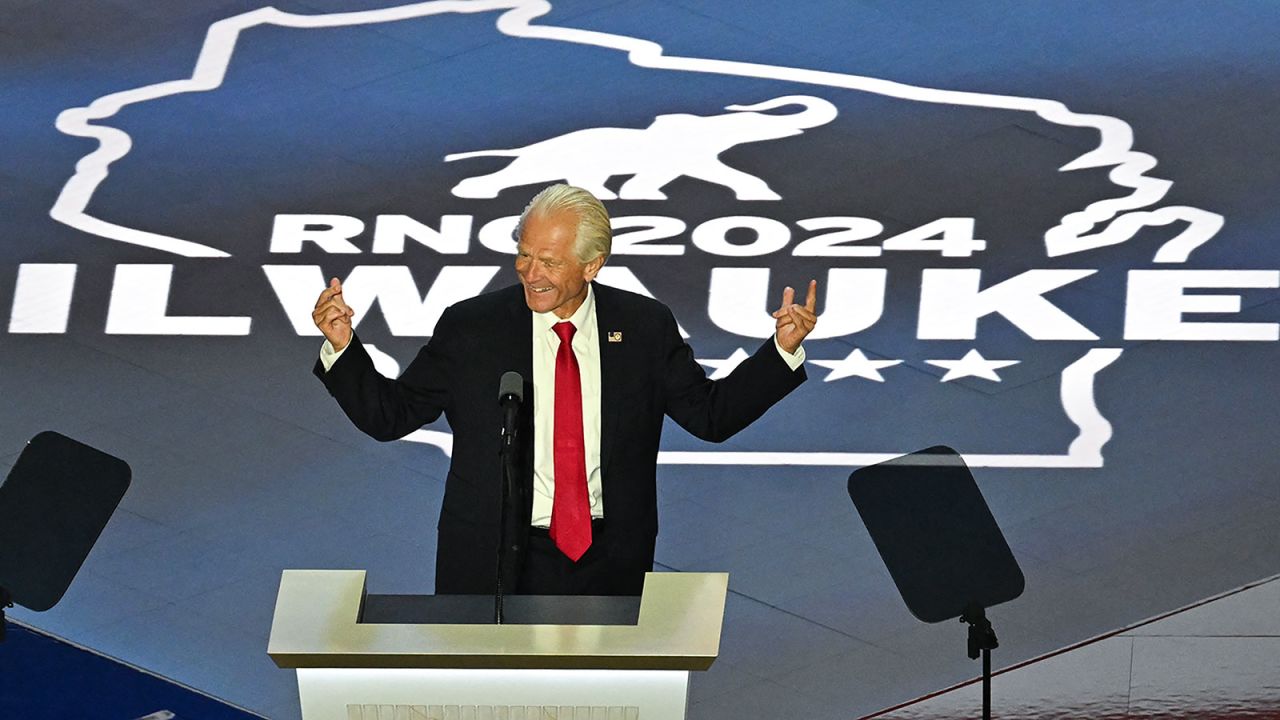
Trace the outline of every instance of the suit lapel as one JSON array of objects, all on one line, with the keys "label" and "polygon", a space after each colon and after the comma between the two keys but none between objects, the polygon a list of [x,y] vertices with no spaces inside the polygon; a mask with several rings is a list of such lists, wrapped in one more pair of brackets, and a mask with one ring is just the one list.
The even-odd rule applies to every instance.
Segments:
[{"label": "suit lapel", "polygon": [[[511,296],[505,304],[507,313],[503,327],[503,337],[498,339],[498,347],[503,348],[503,356],[508,359],[507,369],[517,372],[523,377],[524,397],[519,418],[518,436],[526,439],[520,442],[522,456],[519,461],[521,483],[519,484],[521,511],[518,517],[528,518],[531,512],[532,495],[533,459],[532,439],[534,432],[533,418],[534,398],[532,348],[532,315],[524,299],[522,286],[516,285],[510,289]],[[527,522],[522,526],[527,530]]]},{"label": "suit lapel", "polygon": [[596,303],[597,335],[600,353],[601,403],[601,473],[606,478],[612,453],[617,422],[622,409],[619,400],[622,378],[623,345],[619,342],[609,342],[609,333],[622,331],[621,320],[610,290],[597,283],[593,283]]}]

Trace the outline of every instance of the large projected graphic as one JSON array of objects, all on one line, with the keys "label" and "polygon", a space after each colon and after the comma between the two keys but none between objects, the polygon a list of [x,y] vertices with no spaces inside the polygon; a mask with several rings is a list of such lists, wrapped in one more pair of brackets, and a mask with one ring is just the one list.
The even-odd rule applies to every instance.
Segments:
[{"label": "large projected graphic", "polygon": [[417,356],[450,304],[515,284],[513,229],[528,200],[548,183],[575,182],[605,198],[616,238],[599,282],[661,300],[709,377],[722,379],[770,338],[783,293],[817,280],[817,329],[804,340],[806,383],[724,443],[702,442],[669,420],[659,447],[657,570],[730,572],[721,660],[693,685],[690,716],[860,717],[973,677],[956,624],[921,625],[906,610],[846,492],[852,468],[939,444],[962,453],[1026,575],[1026,594],[991,611],[1002,644],[995,665],[1021,663],[1275,574],[1279,504],[1280,218],[1280,133],[1280,7],[1249,0],[1210,3],[802,2],[675,0],[316,0],[39,3],[0,3],[0,137],[0,368],[1,466],[34,434],[50,428],[130,461],[135,483],[57,612],[12,617],[273,717],[297,718],[296,679],[276,672],[263,652],[283,568],[366,568],[370,593],[429,594],[455,438],[445,418],[384,444],[357,430],[313,375],[322,340],[310,314],[329,278],[340,278],[360,337],[381,374],[396,375]]},{"label": "large projected graphic", "polygon": [[[1115,429],[1099,407],[1096,378],[1123,356],[1125,344],[1150,341],[1277,341],[1278,323],[1236,321],[1243,290],[1280,288],[1280,271],[1196,266],[1196,252],[1224,226],[1221,214],[1164,200],[1177,178],[1162,178],[1157,157],[1137,149],[1141,133],[1120,117],[1075,111],[1059,100],[913,86],[877,77],[670,54],[652,40],[541,23],[549,3],[513,2],[426,2],[376,10],[302,16],[265,7],[212,24],[190,76],[116,92],[58,115],[59,131],[98,141],[59,193],[51,217],[100,238],[171,253],[174,264],[120,264],[116,269],[104,332],[125,335],[249,335],[256,316],[175,316],[165,310],[181,258],[239,258],[257,262],[294,333],[318,337],[309,309],[329,275],[341,276],[358,325],[377,315],[391,338],[424,338],[447,305],[510,281],[511,231],[521,203],[541,186],[558,180],[578,184],[609,201],[617,233],[613,257],[599,280],[669,302],[713,378],[723,376],[774,328],[767,309],[779,286],[818,277],[824,303],[808,359],[818,381],[801,390],[809,402],[837,409],[877,391],[891,397],[902,375],[928,373],[939,384],[1026,383],[1019,366],[1057,375],[1043,406],[1056,408],[1055,432],[1034,426],[1035,443],[1013,436],[960,447],[974,467],[1102,468]],[[522,106],[519,123],[482,122],[471,108],[446,109],[424,126],[410,153],[420,182],[410,207],[381,207],[377,213],[285,212],[295,192],[259,199],[256,213],[269,212],[270,232],[217,240],[111,206],[111,184],[147,175],[145,164],[129,161],[132,147],[174,142],[130,112],[177,99],[218,108],[221,91],[265,27],[282,28],[269,42],[288,42],[302,33],[396,23],[430,22],[452,14],[484,15],[502,36],[521,42],[560,43],[576,62],[626,62],[636,87],[656,89],[628,107],[584,112]],[[904,183],[887,183],[878,198],[846,192],[890,133],[926,138],[937,129],[996,113],[1061,141],[1060,153],[1023,155],[1019,137],[998,138],[952,168],[923,167]],[[864,465],[912,450],[900,440],[797,434],[765,449],[664,449],[660,463],[754,465]],[[28,264],[20,267],[10,333],[65,332],[75,278],[74,264]],[[1008,172],[1001,182],[1025,183],[1041,206],[1021,217],[1019,187],[960,188],[937,183],[934,173],[982,186],[984,162]],[[418,78],[428,87],[465,87],[484,98],[520,94],[464,68],[458,76]],[[383,371],[393,374],[409,356],[382,342],[371,329]],[[395,192],[404,168],[391,161],[386,176],[369,178],[365,192]],[[443,429],[424,429],[406,439],[451,449],[451,437]],[[1095,260],[1096,251],[1126,243],[1142,243],[1141,252]],[[934,436],[973,420],[961,412],[933,421]],[[880,125],[868,108],[909,119],[909,127]],[[414,273],[425,268],[435,275],[425,289]],[[359,133],[336,122],[326,131]]]}]

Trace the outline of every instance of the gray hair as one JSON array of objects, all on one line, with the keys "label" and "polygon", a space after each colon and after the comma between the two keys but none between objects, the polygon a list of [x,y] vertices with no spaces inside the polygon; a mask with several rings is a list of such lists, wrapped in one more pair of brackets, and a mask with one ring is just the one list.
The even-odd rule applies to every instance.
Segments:
[{"label": "gray hair", "polygon": [[526,219],[532,215],[546,217],[564,211],[572,211],[578,220],[574,251],[579,261],[585,263],[600,257],[607,258],[611,251],[612,230],[609,216],[601,201],[588,191],[581,188],[565,184],[554,184],[540,191],[525,208],[514,231],[514,238],[519,242]]}]

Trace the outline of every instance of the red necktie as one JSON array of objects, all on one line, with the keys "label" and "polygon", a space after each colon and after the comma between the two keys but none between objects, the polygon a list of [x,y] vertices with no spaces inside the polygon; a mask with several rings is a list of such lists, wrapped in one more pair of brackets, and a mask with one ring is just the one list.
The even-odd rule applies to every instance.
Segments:
[{"label": "red necktie", "polygon": [[560,550],[576,563],[590,546],[592,540],[591,521],[586,474],[582,392],[579,366],[571,344],[576,328],[568,321],[555,324],[552,328],[561,339],[555,362],[555,391],[553,443],[554,451],[554,497],[549,534]]}]

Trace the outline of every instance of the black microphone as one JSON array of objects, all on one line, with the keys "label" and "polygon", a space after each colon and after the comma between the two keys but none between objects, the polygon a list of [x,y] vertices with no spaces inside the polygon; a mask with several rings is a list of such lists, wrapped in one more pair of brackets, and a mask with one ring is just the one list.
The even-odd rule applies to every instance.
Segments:
[{"label": "black microphone", "polygon": [[523,400],[523,378],[518,372],[508,371],[501,376],[499,391],[499,403],[503,410],[503,427],[502,436],[504,445],[510,447],[514,441],[516,418],[520,406]]}]

